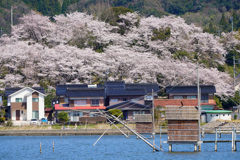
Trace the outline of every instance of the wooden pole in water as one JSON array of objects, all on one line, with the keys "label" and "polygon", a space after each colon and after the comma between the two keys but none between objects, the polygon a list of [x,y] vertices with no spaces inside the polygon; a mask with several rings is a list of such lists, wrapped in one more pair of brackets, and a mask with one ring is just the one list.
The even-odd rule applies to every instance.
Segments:
[{"label": "wooden pole in water", "polygon": [[198,151],[197,150],[197,144],[194,144],[194,152]]},{"label": "wooden pole in water", "polygon": [[215,130],[215,151],[217,151],[217,127]]},{"label": "wooden pole in water", "polygon": [[162,137],[162,133],[161,135],[162,130],[162,126],[160,126],[160,138]]},{"label": "wooden pole in water", "polygon": [[172,144],[169,144],[169,152],[172,152]]},{"label": "wooden pole in water", "polygon": [[53,153],[54,151],[54,140],[53,142]]},{"label": "wooden pole in water", "polygon": [[42,153],[41,145],[41,141],[40,144],[40,153]]},{"label": "wooden pole in water", "polygon": [[205,127],[203,125],[202,132],[202,138],[204,138],[205,134],[204,136],[205,132],[204,129],[205,131]]},{"label": "wooden pole in water", "polygon": [[220,133],[221,128],[219,126],[219,138],[221,138],[221,131]]},{"label": "wooden pole in water", "polygon": [[162,149],[162,139],[160,139],[160,149]]},{"label": "wooden pole in water", "polygon": [[[155,145],[155,140],[153,140],[153,146]],[[154,151],[155,153],[155,147],[153,147],[153,153]]]}]

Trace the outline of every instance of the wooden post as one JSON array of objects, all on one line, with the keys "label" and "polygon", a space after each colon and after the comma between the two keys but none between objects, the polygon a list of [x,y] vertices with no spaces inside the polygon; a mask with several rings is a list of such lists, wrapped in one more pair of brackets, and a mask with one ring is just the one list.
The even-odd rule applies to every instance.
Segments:
[{"label": "wooden post", "polygon": [[233,151],[236,151],[236,131],[233,127]]},{"label": "wooden post", "polygon": [[215,130],[215,151],[217,151],[217,127]]},{"label": "wooden post", "polygon": [[169,152],[172,152],[172,144],[169,144]]},{"label": "wooden post", "polygon": [[160,139],[160,149],[162,149],[162,139]]},{"label": "wooden post", "polygon": [[221,138],[221,130],[220,132],[221,128],[219,126],[219,138]]},{"label": "wooden post", "polygon": [[194,144],[194,152],[198,151],[197,150],[197,144]]},{"label": "wooden post", "polygon": [[201,144],[199,144],[198,146],[198,150],[200,153],[201,149]]},{"label": "wooden post", "polygon": [[41,141],[40,144],[40,153],[42,153],[41,145]]},{"label": "wooden post", "polygon": [[162,133],[161,135],[162,130],[162,126],[160,126],[160,138],[162,137]]},{"label": "wooden post", "polygon": [[[155,140],[153,140],[153,146],[155,146]],[[153,152],[155,152],[155,147],[153,147]]]},{"label": "wooden post", "polygon": [[53,153],[54,151],[54,140],[53,142]]},{"label": "wooden post", "polygon": [[204,138],[205,134],[204,136],[205,132],[204,134],[205,130],[204,132],[205,128],[203,125],[202,132],[202,138]]}]

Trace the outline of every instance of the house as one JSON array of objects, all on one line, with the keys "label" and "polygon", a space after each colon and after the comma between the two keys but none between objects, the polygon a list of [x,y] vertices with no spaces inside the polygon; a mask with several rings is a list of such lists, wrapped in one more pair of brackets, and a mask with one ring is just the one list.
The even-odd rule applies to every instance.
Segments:
[{"label": "house", "polygon": [[[152,98],[146,97],[147,93],[155,92],[159,90],[158,84],[150,84],[146,83],[138,84],[130,84],[132,83],[127,84],[123,81],[107,81],[102,85],[74,84],[70,84],[58,85],[56,88],[56,93],[57,97],[53,103],[56,112],[65,111],[69,113],[70,121],[77,121],[84,118],[81,117],[92,117],[96,115],[97,109],[105,110],[107,105],[111,108],[117,107],[119,103],[123,105],[127,108],[124,109],[129,109],[132,111],[125,111],[124,113],[125,119],[133,119],[132,116],[133,114],[138,112],[144,108],[149,108],[144,105],[146,101]],[[135,110],[128,108],[132,104]],[[142,113],[146,111],[150,109],[144,109]],[[156,96],[158,94],[153,94]]]},{"label": "house", "polygon": [[[198,99],[197,92],[197,86],[170,86],[166,87],[166,92],[168,95],[168,99]],[[216,90],[214,85],[200,85],[201,103],[201,109],[204,110],[213,110],[216,105],[216,103],[214,99],[214,93],[216,93]]]},{"label": "house", "polygon": [[125,101],[123,102],[117,103],[108,107],[107,106],[107,110],[114,109],[120,109],[123,113],[123,119],[126,120],[133,122],[135,121],[135,115],[140,114],[150,114],[152,109],[152,106],[148,106],[131,101]]},{"label": "house", "polygon": [[108,81],[104,83],[106,90],[106,105],[109,106],[126,101],[132,101],[136,102],[140,104],[149,104],[149,101],[152,102],[152,91],[154,94],[154,98],[158,97],[156,92],[160,91],[159,90],[159,88],[158,84],[154,83],[126,83],[123,81]]},{"label": "house", "polygon": [[228,120],[230,121],[232,119],[231,115],[232,111],[224,110],[207,110],[206,112],[205,110],[206,118],[206,122],[212,122],[218,120],[225,120],[223,121]]},{"label": "house", "polygon": [[198,135],[199,135],[200,130],[199,129],[199,111],[197,107],[195,106],[182,106],[182,104],[180,105],[166,105],[166,120],[168,120],[168,138],[167,142],[169,145],[169,151],[172,151],[172,145],[175,144],[194,144],[196,148],[200,140]]},{"label": "house", "polygon": [[96,85],[72,85],[64,84],[66,85],[61,85],[57,86],[57,95],[59,98],[59,103],[54,105],[55,111],[55,116],[58,113],[63,111],[68,112],[69,118],[70,118],[70,122],[78,122],[81,118],[82,117],[92,117],[96,116],[97,110],[97,109],[101,110],[105,110],[106,108],[104,104],[105,91],[103,87]]},{"label": "house", "polygon": [[[159,87],[158,84],[152,83],[126,83],[123,81],[106,81],[105,84],[106,96],[106,100],[107,110],[112,109],[118,109],[122,110],[123,114],[123,119],[129,121],[134,122],[136,113],[137,114],[150,114],[152,109],[152,102],[153,98],[157,97],[157,92],[159,91]],[[152,97],[152,92],[154,92],[154,97]]]},{"label": "house", "polygon": [[23,87],[25,88],[6,88],[5,90],[5,94],[7,98],[7,103],[9,107],[9,118],[13,121],[29,121],[34,118],[39,119],[44,118],[44,101],[45,93],[44,88],[40,87],[33,88],[27,87]]}]

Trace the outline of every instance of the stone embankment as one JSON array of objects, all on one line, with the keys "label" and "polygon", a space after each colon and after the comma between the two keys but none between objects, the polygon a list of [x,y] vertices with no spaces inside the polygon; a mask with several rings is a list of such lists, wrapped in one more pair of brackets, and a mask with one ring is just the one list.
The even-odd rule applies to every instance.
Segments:
[{"label": "stone embankment", "polygon": [[201,128],[203,129],[204,127],[204,132],[207,133],[215,133],[215,130],[220,128],[221,131],[228,133],[229,131],[229,134],[232,130],[232,128],[235,128],[237,131],[238,133],[240,130],[240,122],[227,122],[218,121],[214,122],[210,122],[206,124],[204,124]]}]

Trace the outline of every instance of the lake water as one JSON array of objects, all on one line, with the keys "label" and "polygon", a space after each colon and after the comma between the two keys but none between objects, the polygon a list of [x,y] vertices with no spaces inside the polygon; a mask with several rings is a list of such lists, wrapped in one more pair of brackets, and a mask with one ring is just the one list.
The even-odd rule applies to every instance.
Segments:
[{"label": "lake water", "polygon": [[[228,159],[235,160],[240,159],[240,143],[237,143],[237,147],[238,151],[234,152],[231,151],[231,143],[219,143],[217,152],[214,151],[214,143],[208,143],[202,144],[202,152],[194,152],[194,145],[173,145],[173,152],[168,152],[168,145],[163,143],[163,148],[164,152],[157,152],[153,153],[152,149],[146,144],[142,141],[136,138],[136,136],[130,136],[130,139],[128,139],[123,136],[117,135],[119,136],[103,136],[101,140],[93,147],[94,142],[100,137],[98,136],[63,136],[62,138],[59,136],[1,136],[0,139],[1,144],[0,155],[0,159],[5,160],[15,160],[28,159],[30,160],[47,159],[51,160],[68,159],[74,160],[75,159],[93,160],[98,159],[98,160],[105,159],[103,160],[122,159],[126,160],[130,159],[139,160],[159,159],[174,160],[200,159],[207,160],[216,159],[223,160]],[[205,138],[202,140],[214,140],[215,135],[205,135]],[[231,135],[222,135],[221,140],[231,139]],[[155,142],[159,147],[160,141],[159,135],[156,135]],[[162,138],[163,142],[167,140],[167,135],[163,135]],[[55,148],[54,153],[52,150],[52,144],[54,140]],[[42,153],[40,153],[40,141],[42,145]],[[240,136],[237,136],[237,139],[240,139]]]}]

